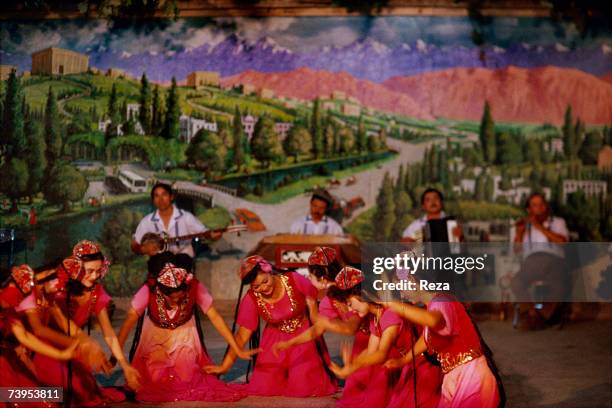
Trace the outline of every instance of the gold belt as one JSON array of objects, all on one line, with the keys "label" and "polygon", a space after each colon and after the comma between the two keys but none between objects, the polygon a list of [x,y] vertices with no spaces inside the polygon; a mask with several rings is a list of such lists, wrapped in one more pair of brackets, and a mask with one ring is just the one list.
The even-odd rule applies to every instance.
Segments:
[{"label": "gold belt", "polygon": [[471,361],[483,355],[482,350],[472,349],[466,352],[461,352],[456,354],[448,353],[440,353],[436,356],[441,365],[442,371],[445,374],[449,372],[455,368],[461,365]]},{"label": "gold belt", "polygon": [[303,321],[303,317],[296,317],[296,318],[284,320],[274,325],[279,329],[279,330],[285,333],[289,334],[295,332],[301,325]]}]

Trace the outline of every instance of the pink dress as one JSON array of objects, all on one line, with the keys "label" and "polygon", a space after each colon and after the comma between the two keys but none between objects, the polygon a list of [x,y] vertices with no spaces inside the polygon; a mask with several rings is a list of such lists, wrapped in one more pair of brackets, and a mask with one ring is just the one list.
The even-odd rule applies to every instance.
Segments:
[{"label": "pink dress", "polygon": [[484,408],[493,408],[499,405],[500,399],[498,387],[495,377],[489,368],[481,346],[480,339],[468,315],[461,303],[447,297],[439,296],[433,299],[428,306],[428,310],[437,310],[444,316],[444,326],[436,330],[425,328],[425,338],[429,351],[436,353],[444,374],[439,407]]},{"label": "pink dress", "polygon": [[237,324],[253,332],[257,329],[260,316],[266,323],[260,345],[264,350],[257,355],[255,367],[250,381],[245,387],[248,393],[252,395],[300,397],[307,397],[331,395],[336,392],[336,385],[325,369],[323,359],[317,350],[316,341],[310,341],[280,352],[278,358],[272,353],[272,345],[280,341],[286,341],[298,335],[310,327],[306,305],[306,296],[316,300],[317,290],[307,279],[294,272],[279,276],[285,290],[284,296],[274,304],[267,303],[256,293],[250,289],[243,298],[239,308]]},{"label": "pink dress", "polygon": [[[0,310],[0,387],[31,387],[35,388],[40,387],[40,384],[30,370],[19,357],[15,349],[20,345],[12,334],[12,327],[19,319],[16,313],[12,310]],[[58,404],[46,403],[19,403],[19,406],[34,407],[48,407],[55,406]]]},{"label": "pink dress", "polygon": [[135,396],[139,401],[156,402],[187,400],[192,401],[219,401],[223,402],[236,401],[244,397],[242,392],[224,383],[214,376],[201,371],[203,366],[214,364],[201,345],[195,322],[194,309],[196,305],[206,314],[213,302],[212,297],[202,283],[194,279],[190,283],[186,299],[178,308],[171,310],[165,309],[165,303],[155,285],[144,284],[136,294],[130,304],[140,316],[148,308],[149,312],[144,321],[140,340],[132,364],[141,374],[142,387]]},{"label": "pink dress", "polygon": [[[73,359],[71,363],[72,369],[72,402],[78,406],[93,406],[123,401],[125,398],[124,394],[113,388],[107,388],[99,387],[89,367],[78,359]],[[69,315],[66,299],[65,292],[59,293],[55,300],[56,304],[60,307],[66,317],[72,319],[81,329],[85,326],[90,316],[99,314],[110,303],[111,298],[101,284],[97,284],[92,293],[90,299],[82,305],[71,304]],[[39,381],[49,386],[63,387],[65,391],[68,386],[68,362],[56,360],[37,353],[34,358],[37,376]],[[35,293],[29,296],[19,305],[18,310],[23,311],[38,307]],[[45,310],[41,310],[43,317],[43,324],[49,323],[48,314]]]}]

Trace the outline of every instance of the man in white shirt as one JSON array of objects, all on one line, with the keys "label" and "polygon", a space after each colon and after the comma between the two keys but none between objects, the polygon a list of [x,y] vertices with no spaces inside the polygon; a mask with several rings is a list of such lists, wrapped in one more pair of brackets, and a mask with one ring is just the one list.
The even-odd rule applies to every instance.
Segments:
[{"label": "man in white shirt", "polygon": [[[154,205],[158,210],[145,216],[140,222],[133,236],[132,245],[132,250],[138,254],[143,254],[141,243],[142,237],[147,233],[165,234],[170,238],[193,234],[204,233],[208,230],[193,214],[185,210],[180,209],[173,204],[174,194],[172,187],[164,183],[156,183],[151,190],[151,197]],[[191,239],[177,241],[170,240],[168,250],[176,254],[180,253],[184,253],[193,258],[195,255],[191,243]],[[221,232],[210,231],[209,238],[215,240],[221,237]]]},{"label": "man in white shirt", "polygon": [[317,235],[322,235],[326,234],[333,235],[345,235],[342,227],[333,219],[325,214],[333,203],[332,197],[324,190],[316,190],[313,194],[310,203],[310,213],[304,217],[300,218],[293,222],[290,229],[290,234]]},{"label": "man in white shirt", "polygon": [[[423,230],[429,220],[442,219],[446,217],[446,213],[443,210],[443,195],[439,190],[432,188],[428,188],[421,194],[421,208],[425,214],[421,217],[415,220],[406,228],[402,234],[401,242],[423,242]],[[460,238],[462,234],[461,227],[456,227],[452,232],[456,237]]]},{"label": "man in white shirt", "polygon": [[[564,300],[567,287],[567,273],[562,244],[569,241],[569,233],[564,218],[551,216],[549,206],[543,194],[535,193],[530,195],[526,202],[527,217],[519,220],[516,225],[515,243],[522,244],[518,250],[522,250],[523,260],[520,271],[514,277],[512,283],[512,289],[518,302],[525,302],[531,299],[529,291],[530,286],[536,282],[543,282],[547,292],[546,298],[551,302],[556,302]],[[547,320],[554,311],[554,307],[549,307],[541,311],[542,316]]]}]

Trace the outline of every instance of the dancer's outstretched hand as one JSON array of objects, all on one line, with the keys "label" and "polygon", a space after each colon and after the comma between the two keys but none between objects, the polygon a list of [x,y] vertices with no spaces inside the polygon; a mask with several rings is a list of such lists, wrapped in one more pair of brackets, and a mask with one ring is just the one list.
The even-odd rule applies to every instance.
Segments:
[{"label": "dancer's outstretched hand", "polygon": [[206,373],[209,374],[216,375],[220,375],[225,373],[229,370],[228,369],[221,365],[206,365],[208,366],[203,366],[201,370]]},{"label": "dancer's outstretched hand", "polygon": [[75,339],[71,345],[64,349],[60,351],[60,355],[62,360],[69,360],[73,358],[77,355],[77,348],[79,345],[79,341]]},{"label": "dancer's outstretched hand", "polygon": [[291,347],[290,346],[288,342],[284,341],[281,341],[274,343],[272,347],[272,351],[275,357],[278,357],[280,352],[286,350]]},{"label": "dancer's outstretched hand", "polygon": [[126,381],[127,386],[131,389],[136,391],[141,388],[141,377],[139,372],[135,368],[130,365],[126,365],[123,369]]},{"label": "dancer's outstretched hand", "polygon": [[239,358],[247,360],[250,360],[252,356],[262,351],[264,349],[260,348],[256,348],[258,349],[240,350],[236,353]]},{"label": "dancer's outstretched hand", "polygon": [[331,362],[329,366],[330,370],[334,373],[336,377],[343,379],[347,378],[350,374],[349,366],[347,366],[341,367],[336,364],[337,363]]}]

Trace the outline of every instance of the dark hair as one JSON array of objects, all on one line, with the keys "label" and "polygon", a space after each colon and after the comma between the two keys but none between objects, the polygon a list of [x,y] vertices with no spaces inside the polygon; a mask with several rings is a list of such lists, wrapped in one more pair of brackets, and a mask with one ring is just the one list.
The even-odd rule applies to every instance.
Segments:
[{"label": "dark hair", "polygon": [[12,279],[11,270],[8,268],[0,267],[0,288],[2,288],[6,287],[11,280]]},{"label": "dark hair", "polygon": [[147,262],[148,276],[156,279],[159,274],[164,266],[168,263],[173,263],[175,258],[174,254],[168,251],[163,252],[150,257]]},{"label": "dark hair", "polygon": [[85,287],[81,282],[77,280],[69,279],[67,283],[66,284],[66,289],[70,294],[78,296],[82,295],[85,291],[92,290],[95,286],[95,284],[90,288]]},{"label": "dark hair", "polygon": [[327,294],[331,299],[339,301],[344,303],[352,296],[361,296],[362,294],[361,283],[351,288],[344,290],[340,289],[336,286],[333,286],[328,289]]},{"label": "dark hair", "polygon": [[312,202],[315,199],[317,199],[325,202],[327,206],[327,210],[331,208],[333,203],[333,199],[329,193],[325,190],[321,189],[320,190],[316,190],[314,191],[310,201]]},{"label": "dark hair", "polygon": [[244,285],[248,285],[252,283],[256,278],[258,274],[261,270],[260,266],[257,263],[241,280],[242,284]]},{"label": "dark hair", "polygon": [[329,281],[333,282],[340,271],[342,267],[337,259],[335,259],[326,266],[318,265],[308,265],[309,273],[310,273],[318,278],[324,278]]},{"label": "dark hair", "polygon": [[430,193],[436,193],[442,203],[444,200],[443,194],[438,189],[432,188],[427,188],[422,194],[420,199],[421,205],[423,205],[425,200],[425,196]]},{"label": "dark hair", "polygon": [[548,202],[546,198],[543,193],[537,192],[533,192],[526,198],[525,203],[525,207],[526,209],[529,208],[532,199],[536,197],[540,197],[544,202],[548,209]]},{"label": "dark hair", "polygon": [[169,184],[161,182],[156,182],[153,186],[151,190],[151,200],[153,200],[155,191],[157,188],[161,188],[165,190],[171,197],[174,196],[174,192],[172,188]]},{"label": "dark hair", "polygon": [[193,269],[194,262],[192,257],[184,253],[174,254],[174,259],[173,264],[178,267],[184,269],[188,272],[190,273],[194,270]]},{"label": "dark hair", "polygon": [[104,255],[100,252],[96,252],[98,253],[82,255],[80,258],[83,263],[88,262],[100,260],[100,261],[104,260]]}]

